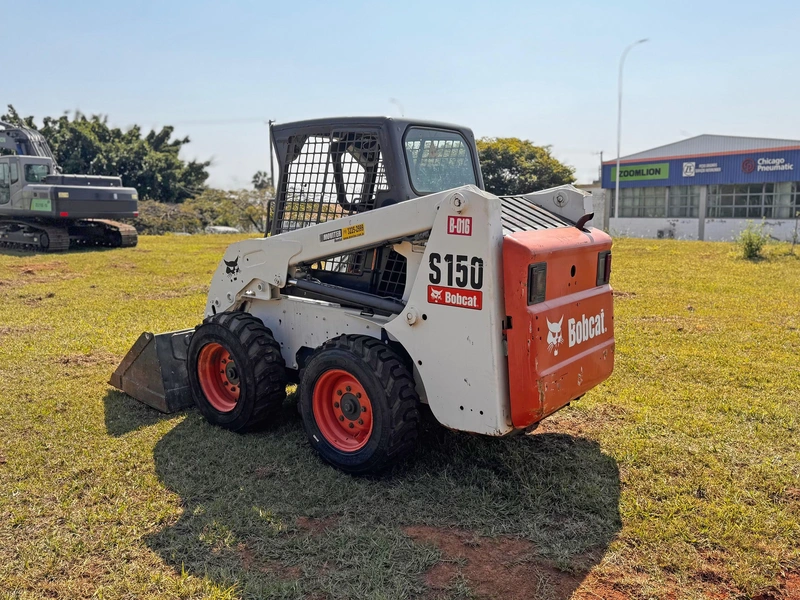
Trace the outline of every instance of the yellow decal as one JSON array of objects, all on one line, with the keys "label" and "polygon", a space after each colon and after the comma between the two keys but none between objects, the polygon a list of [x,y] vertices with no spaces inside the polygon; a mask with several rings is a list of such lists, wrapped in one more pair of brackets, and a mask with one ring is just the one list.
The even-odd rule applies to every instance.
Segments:
[{"label": "yellow decal", "polygon": [[67,192],[59,192],[58,195],[59,198],[69,198],[69,193]]},{"label": "yellow decal", "polygon": [[358,224],[353,226],[342,228],[342,239],[348,239],[365,235],[365,228],[364,224]]}]

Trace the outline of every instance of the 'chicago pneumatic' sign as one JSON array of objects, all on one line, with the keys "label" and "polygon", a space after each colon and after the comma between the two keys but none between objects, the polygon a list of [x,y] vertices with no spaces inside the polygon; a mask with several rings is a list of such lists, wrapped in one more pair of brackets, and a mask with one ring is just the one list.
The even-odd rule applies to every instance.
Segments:
[{"label": "'chicago pneumatic' sign", "polygon": [[794,169],[794,164],[786,161],[786,159],[782,157],[766,158],[768,157],[761,157],[757,159],[749,158],[744,159],[742,163],[742,171],[747,174],[755,172],[786,171],[790,171]]}]

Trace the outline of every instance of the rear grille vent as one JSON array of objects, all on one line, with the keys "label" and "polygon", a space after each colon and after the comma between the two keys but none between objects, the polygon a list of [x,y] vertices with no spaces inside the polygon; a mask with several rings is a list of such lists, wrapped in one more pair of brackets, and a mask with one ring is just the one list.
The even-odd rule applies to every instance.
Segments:
[{"label": "rear grille vent", "polygon": [[572,224],[541,208],[523,196],[509,196],[500,198],[502,205],[502,217],[503,235],[524,231],[549,229],[561,227],[571,227]]}]

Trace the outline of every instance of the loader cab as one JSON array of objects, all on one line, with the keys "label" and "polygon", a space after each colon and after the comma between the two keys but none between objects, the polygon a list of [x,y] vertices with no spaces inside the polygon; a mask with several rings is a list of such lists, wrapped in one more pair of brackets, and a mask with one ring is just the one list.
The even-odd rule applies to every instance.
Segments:
[{"label": "loader cab", "polygon": [[[388,206],[414,198],[469,184],[484,189],[474,136],[470,129],[451,124],[384,117],[350,117],[304,121],[272,125],[271,136],[280,167],[274,210],[267,234],[275,235],[336,219]],[[405,287],[405,259],[387,247],[364,250],[331,258],[308,266],[313,276],[321,281],[391,298],[401,298]]]}]

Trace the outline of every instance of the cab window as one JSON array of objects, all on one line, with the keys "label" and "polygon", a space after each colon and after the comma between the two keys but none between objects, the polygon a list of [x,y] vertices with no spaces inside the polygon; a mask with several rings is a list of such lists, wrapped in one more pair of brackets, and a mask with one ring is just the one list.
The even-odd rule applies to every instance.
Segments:
[{"label": "cab window", "polygon": [[29,164],[25,166],[25,180],[30,183],[38,183],[44,181],[44,179],[49,173],[49,166],[42,164]]},{"label": "cab window", "polygon": [[9,169],[9,164],[6,162],[0,162],[0,204],[7,204],[10,200],[10,192]]},{"label": "cab window", "polygon": [[15,162],[9,164],[10,170],[10,183],[13,184],[19,182],[19,171],[18,164]]},{"label": "cab window", "polygon": [[415,192],[419,194],[429,194],[469,184],[476,185],[476,176],[472,152],[465,138],[459,132],[416,127],[410,127],[406,133],[404,143],[407,166],[411,183]]}]

